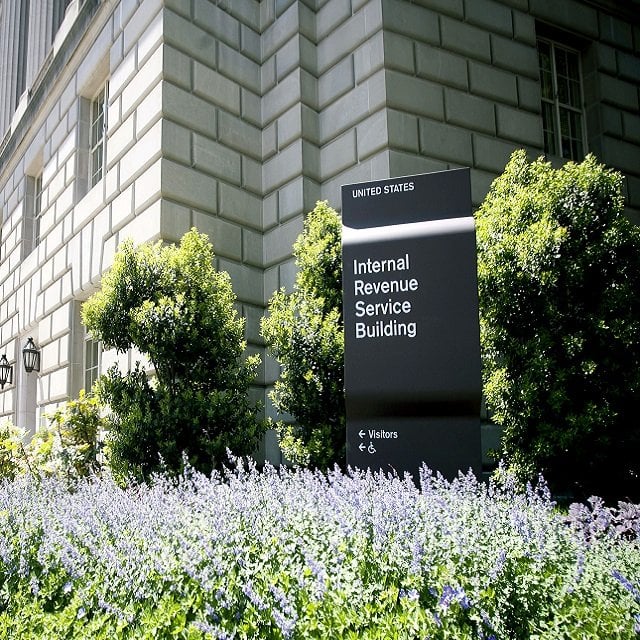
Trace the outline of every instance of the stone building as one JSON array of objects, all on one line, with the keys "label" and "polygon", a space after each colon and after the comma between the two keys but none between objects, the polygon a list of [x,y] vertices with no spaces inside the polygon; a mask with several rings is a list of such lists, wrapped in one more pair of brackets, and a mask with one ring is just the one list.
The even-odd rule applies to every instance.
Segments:
[{"label": "stone building", "polygon": [[[250,349],[260,351],[259,322],[270,294],[280,285],[290,286],[295,272],[290,248],[302,228],[303,215],[321,198],[339,209],[341,184],[467,166],[471,167],[473,201],[479,204],[514,148],[525,147],[532,156],[581,159],[588,150],[625,173],[629,215],[640,220],[640,2],[634,0],[28,0],[0,0],[0,350],[13,365],[13,379],[0,390],[0,415],[32,428],[45,413],[76,394],[117,358],[87,337],[79,320],[79,304],[96,290],[122,239],[177,241],[192,225],[212,236],[219,268],[230,272],[246,322]],[[39,371],[25,373],[20,352],[30,336],[42,355]],[[275,364],[266,359],[255,395],[262,395],[278,373]],[[128,353],[121,365],[137,357]]]}]

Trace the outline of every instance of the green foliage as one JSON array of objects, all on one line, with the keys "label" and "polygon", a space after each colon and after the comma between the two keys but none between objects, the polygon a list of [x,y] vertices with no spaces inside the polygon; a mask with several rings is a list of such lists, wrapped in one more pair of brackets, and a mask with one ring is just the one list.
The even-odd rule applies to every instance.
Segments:
[{"label": "green foliage", "polygon": [[525,479],[540,470],[555,489],[588,496],[594,492],[612,497],[640,496],[640,431],[637,418],[640,390],[640,231],[623,216],[622,175],[599,165],[591,155],[580,164],[570,163],[557,170],[541,158],[529,164],[523,150],[514,153],[502,176],[498,178],[477,214],[478,261],[481,315],[481,337],[486,397],[496,422],[504,426],[503,455]]},{"label": "green foliage", "polygon": [[26,434],[25,430],[12,424],[11,422],[5,421],[0,426],[0,479],[6,479],[13,480],[17,475],[23,471],[24,463],[24,442]]},{"label": "green foliage", "polygon": [[244,359],[244,321],[234,308],[235,299],[229,275],[214,268],[212,247],[206,236],[193,229],[182,238],[179,246],[147,245],[135,249],[130,241],[123,243],[116,256],[113,268],[103,279],[102,288],[82,306],[83,320],[95,338],[101,340],[105,346],[123,352],[132,347],[146,355],[154,368],[156,375],[150,378],[140,364],[124,375],[114,366],[96,384],[97,396],[111,408],[109,441],[112,468],[116,474],[144,477],[163,466],[175,470],[181,468],[184,453],[196,469],[209,470],[226,457],[226,447],[238,454],[247,454],[253,451],[263,430],[257,408],[248,401],[247,393],[259,364],[258,355]]},{"label": "green foliage", "polygon": [[280,422],[276,425],[280,438],[280,446],[289,459],[298,464],[325,468],[336,462],[343,463],[345,454],[345,429],[343,379],[344,338],[342,307],[341,223],[337,213],[325,202],[319,202],[306,218],[303,232],[294,245],[294,254],[299,268],[292,293],[288,294],[282,289],[274,293],[269,303],[269,314],[262,322],[262,334],[270,351],[281,364],[282,372],[270,397],[279,413],[288,413],[295,418],[296,424]]},{"label": "green foliage", "polygon": [[391,640],[570,640],[600,639],[637,640],[640,629],[640,533],[621,535],[600,526],[607,513],[597,504],[579,524],[559,515],[544,485],[520,494],[508,480],[503,486],[462,475],[450,483],[423,471],[421,489],[408,479],[362,471],[348,473],[265,468],[235,460],[226,471],[205,476],[187,468],[179,478],[156,475],[151,483],[119,487],[109,475],[77,481],[72,493],[58,478],[44,478],[37,484],[24,477],[0,486],[0,640],[112,639],[135,640],[234,638],[264,640],[350,639]]},{"label": "green foliage", "polygon": [[34,467],[60,477],[65,476],[71,479],[88,476],[99,472],[101,468],[101,442],[106,426],[106,419],[101,415],[102,407],[96,397],[81,390],[78,399],[68,401],[51,415],[49,428],[39,430],[31,441],[29,448],[34,460]]},{"label": "green foliage", "polygon": [[105,426],[105,421],[100,415],[101,408],[96,398],[81,391],[78,399],[70,401],[61,406],[50,418],[50,426],[41,428],[28,440],[26,430],[6,422],[0,428],[0,479],[14,479],[19,475],[30,473],[36,477],[53,476],[70,481],[98,473],[101,469],[100,452],[100,438]]}]

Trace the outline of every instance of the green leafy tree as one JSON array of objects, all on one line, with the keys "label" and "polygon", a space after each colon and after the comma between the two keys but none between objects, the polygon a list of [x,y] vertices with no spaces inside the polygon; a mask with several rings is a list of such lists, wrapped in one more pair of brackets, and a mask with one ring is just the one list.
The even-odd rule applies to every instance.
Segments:
[{"label": "green leafy tree", "polygon": [[238,316],[229,275],[214,268],[212,247],[206,236],[193,229],[182,238],[179,246],[156,244],[135,248],[131,242],[124,242],[116,255],[113,267],[103,278],[102,288],[82,306],[83,321],[94,337],[110,348],[123,352],[133,347],[147,356],[154,369],[154,376],[149,376],[139,362],[132,371],[124,373],[113,367],[97,381],[97,397],[111,409],[108,442],[111,466],[116,474],[144,477],[160,468],[181,469],[184,454],[193,467],[207,472],[225,459],[227,447],[237,455],[249,455],[255,448],[265,426],[248,398],[248,390],[259,364],[259,356],[244,357],[244,319]]},{"label": "green leafy tree", "polygon": [[105,421],[101,414],[101,408],[96,398],[81,391],[78,399],[66,402],[49,416],[49,426],[41,427],[31,438],[26,430],[6,422],[0,425],[0,479],[7,478],[12,479],[21,474],[30,473],[35,477],[46,476],[54,476],[73,482],[79,478],[98,473],[101,469],[100,448],[100,436],[104,429]]},{"label": "green leafy tree", "polygon": [[71,480],[99,473],[101,469],[101,441],[106,428],[106,421],[102,414],[102,407],[96,397],[81,390],[78,398],[65,403],[49,416],[49,426],[38,430],[27,447],[27,454],[31,457],[32,467],[38,469],[42,472]]},{"label": "green leafy tree", "polygon": [[298,271],[292,293],[287,294],[284,289],[275,292],[269,302],[269,315],[262,320],[262,333],[268,347],[281,365],[281,375],[270,395],[278,412],[289,414],[295,418],[295,423],[281,421],[276,424],[282,450],[288,458],[297,464],[324,467],[344,462],[345,450],[345,425],[343,361],[344,355],[344,337],[342,306],[341,222],[337,213],[325,202],[319,202],[306,218],[303,231],[293,247]]},{"label": "green leafy tree", "polygon": [[477,227],[482,349],[486,397],[495,421],[504,427],[503,456],[524,479],[541,471],[556,490],[582,495],[597,493],[611,497],[640,496],[640,229],[624,218],[621,174],[599,165],[594,157],[555,169],[541,158],[529,164],[523,151],[516,151],[477,213]]},{"label": "green leafy tree", "polygon": [[26,434],[26,430],[14,425],[9,421],[5,421],[0,424],[0,481],[5,480],[12,480],[25,470],[25,450],[24,445]]}]

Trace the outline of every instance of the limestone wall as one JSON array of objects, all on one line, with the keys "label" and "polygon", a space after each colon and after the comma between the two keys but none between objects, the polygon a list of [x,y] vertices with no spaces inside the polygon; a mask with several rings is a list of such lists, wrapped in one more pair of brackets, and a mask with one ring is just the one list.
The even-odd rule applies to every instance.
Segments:
[{"label": "limestone wall", "polygon": [[[3,218],[0,251],[0,350],[15,360],[28,335],[42,348],[42,372],[28,381],[17,379],[0,393],[0,414],[29,420],[77,393],[82,383],[83,330],[78,318],[79,303],[96,289],[122,239],[175,241],[193,225],[212,236],[219,266],[231,273],[252,351],[263,353],[258,324],[269,296],[280,286],[291,288],[296,270],[290,253],[305,216],[319,198],[339,209],[341,184],[464,166],[471,167],[473,201],[478,205],[514,148],[525,147],[533,157],[543,153],[541,99],[536,36],[548,33],[580,51],[588,149],[626,173],[629,214],[640,219],[640,31],[636,1],[550,3],[543,0],[192,0],[73,0],[59,31],[30,51],[26,94],[10,96],[15,68],[13,53],[0,61],[0,138],[0,209]],[[105,175],[90,189],[89,156],[91,101],[108,80]],[[278,376],[278,366],[266,357],[254,392],[269,405],[264,391]],[[34,180],[42,178],[40,242],[33,248]],[[0,18],[0,34],[15,31],[15,0],[5,0]],[[47,15],[33,16],[33,30],[46,29]],[[103,370],[117,358],[108,352],[103,359]],[[137,357],[129,353],[121,362],[125,366]]]}]

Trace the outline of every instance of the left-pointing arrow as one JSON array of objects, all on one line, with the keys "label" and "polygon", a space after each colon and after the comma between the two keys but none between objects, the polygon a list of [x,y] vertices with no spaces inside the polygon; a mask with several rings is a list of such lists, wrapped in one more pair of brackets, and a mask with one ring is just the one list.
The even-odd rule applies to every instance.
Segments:
[{"label": "left-pointing arrow", "polygon": [[367,433],[363,430],[360,430],[358,436],[359,434],[360,438],[364,438],[366,434]]},{"label": "left-pointing arrow", "polygon": [[359,447],[360,451],[364,451],[367,448],[365,444],[364,443],[360,443]]}]

